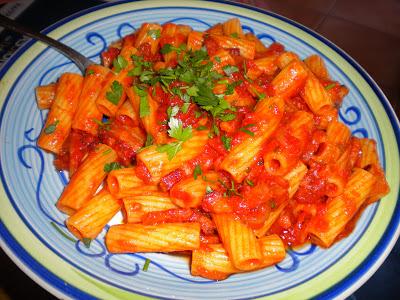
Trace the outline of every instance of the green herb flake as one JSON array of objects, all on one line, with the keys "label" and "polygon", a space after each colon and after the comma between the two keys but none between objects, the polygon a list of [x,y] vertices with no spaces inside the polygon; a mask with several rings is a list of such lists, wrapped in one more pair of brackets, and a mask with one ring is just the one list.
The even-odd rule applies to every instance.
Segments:
[{"label": "green herb flake", "polygon": [[181,108],[182,113],[186,114],[188,112],[190,105],[190,103],[184,103]]},{"label": "green herb flake", "polygon": [[218,116],[219,119],[223,121],[231,121],[235,119],[236,118],[236,114],[230,113],[226,113],[228,114],[225,114]]},{"label": "green herb flake", "polygon": [[83,244],[84,244],[86,248],[90,248],[90,243],[91,245],[92,239],[90,238],[84,238],[81,240]]},{"label": "green herb flake", "polygon": [[198,96],[198,92],[199,90],[196,86],[193,86],[189,87],[186,91],[186,92],[189,96],[193,96],[194,97]]},{"label": "green herb flake", "polygon": [[113,170],[117,170],[122,168],[122,166],[117,162],[112,162],[110,163],[106,163],[103,168],[104,172],[108,173],[112,171]]},{"label": "green herb flake", "polygon": [[232,34],[231,32],[230,37],[238,39],[239,38],[239,34],[236,32],[233,33]]},{"label": "green herb flake", "polygon": [[219,56],[215,56],[214,58],[216,62],[217,61],[219,63],[221,63],[221,58]]},{"label": "green herb flake", "polygon": [[277,207],[275,206],[277,206],[275,201],[272,199],[269,201],[270,208],[273,209]]},{"label": "green herb flake", "polygon": [[212,188],[209,186],[207,186],[206,189],[206,193],[208,194],[213,192]]},{"label": "green herb flake", "polygon": [[108,91],[106,94],[106,99],[110,102],[115,105],[119,105],[118,104],[123,93],[123,88],[121,84],[117,81],[113,81],[113,82],[111,86],[111,91]]},{"label": "green herb flake", "polygon": [[119,55],[113,60],[113,64],[115,72],[119,73],[121,70],[127,67],[128,63],[123,56]]},{"label": "green herb flake", "polygon": [[151,260],[147,258],[146,259],[142,269],[144,272],[147,272],[150,264],[151,262]]},{"label": "green herb flake", "polygon": [[174,142],[167,144],[157,146],[156,150],[161,153],[164,152],[168,155],[168,159],[171,160],[175,157],[178,152],[182,149],[182,141],[176,141],[178,142]]},{"label": "green herb flake", "polygon": [[104,151],[103,154],[103,155],[107,155],[111,153],[112,151],[112,149],[108,149]]},{"label": "green herb flake", "polygon": [[239,71],[238,67],[230,65],[227,65],[223,67],[223,70],[227,76],[229,76],[233,74],[234,73]]},{"label": "green herb flake", "polygon": [[44,129],[44,133],[46,134],[50,134],[54,133],[59,122],[59,120],[56,120],[54,123],[50,124]]},{"label": "green herb flake", "polygon": [[145,147],[147,147],[153,144],[154,140],[152,135],[148,134],[147,135],[145,145]]},{"label": "green herb flake", "polygon": [[160,29],[156,29],[154,30],[148,30],[147,35],[151,37],[151,38],[155,40],[161,37],[161,33]]},{"label": "green herb flake", "polygon": [[148,101],[146,88],[138,85],[135,85],[133,88],[135,93],[139,96],[140,100],[139,107],[139,114],[140,118],[150,115],[150,106]]},{"label": "green herb flake", "polygon": [[173,46],[170,44],[165,44],[160,50],[161,54],[167,54],[173,51]]},{"label": "green herb flake", "polygon": [[201,125],[197,127],[196,130],[199,131],[208,130],[208,127],[203,125]]},{"label": "green herb flake", "polygon": [[195,170],[194,168],[193,176],[196,181],[198,177],[200,175],[202,175],[202,171],[200,165],[196,165]]},{"label": "green herb flake", "polygon": [[142,82],[146,82],[151,80],[152,79],[153,79],[154,72],[149,70],[144,70],[140,75],[139,80]]},{"label": "green herb flake", "polygon": [[325,90],[327,90],[327,91],[335,87],[336,85],[336,83],[332,83],[330,84],[326,86],[325,85]]},{"label": "green herb flake", "polygon": [[51,226],[59,233],[65,238],[69,240],[70,241],[75,243],[76,241],[76,240],[67,234],[61,229],[58,227],[56,223],[52,222],[50,222]]},{"label": "green herb flake", "polygon": [[177,115],[179,111],[179,107],[176,105],[172,107],[170,105],[167,109],[167,113],[168,119]]},{"label": "green herb flake", "polygon": [[228,151],[231,149],[231,145],[232,139],[231,137],[227,137],[226,135],[222,135],[221,138],[221,140],[223,144],[225,149]]},{"label": "green herb flake", "polygon": [[91,75],[95,74],[95,71],[93,69],[89,69],[89,71],[88,69],[86,75]]},{"label": "green herb flake", "polygon": [[182,121],[172,117],[168,123],[170,129],[168,130],[169,136],[183,142],[191,138],[192,136],[192,127],[190,126],[183,128],[183,126]]},{"label": "green herb flake", "polygon": [[246,183],[250,186],[253,187],[254,186],[254,182],[252,180],[246,179]]},{"label": "green herb flake", "polygon": [[249,135],[254,137],[255,136],[254,132],[253,132],[249,130],[248,129],[248,128],[256,126],[255,124],[247,124],[249,125],[245,125],[245,126],[240,128],[239,130]]}]

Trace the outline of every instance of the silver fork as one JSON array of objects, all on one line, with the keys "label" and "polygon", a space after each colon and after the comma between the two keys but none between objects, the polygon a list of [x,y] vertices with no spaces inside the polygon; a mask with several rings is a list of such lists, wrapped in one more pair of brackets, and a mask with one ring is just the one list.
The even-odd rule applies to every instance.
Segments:
[{"label": "silver fork", "polygon": [[92,61],[75,50],[68,46],[58,41],[38,32],[32,30],[20,24],[15,21],[1,15],[0,16],[0,27],[6,28],[10,30],[32,38],[42,42],[50,46],[58,51],[73,61],[81,71],[84,74],[87,67],[90,65],[97,64]]}]

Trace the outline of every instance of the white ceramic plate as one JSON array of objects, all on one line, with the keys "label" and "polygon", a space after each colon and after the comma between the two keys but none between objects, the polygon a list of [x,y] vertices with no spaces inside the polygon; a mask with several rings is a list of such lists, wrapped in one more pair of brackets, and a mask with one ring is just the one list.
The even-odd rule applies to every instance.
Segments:
[{"label": "white ceramic plate", "polygon": [[[398,201],[399,181],[399,124],[389,103],[378,87],[359,65],[335,45],[303,26],[277,15],[238,4],[230,4],[207,1],[147,1],[141,2],[106,4],[74,15],[48,28],[45,32],[96,60],[107,45],[137,28],[144,22],[174,22],[187,24],[198,30],[205,30],[215,23],[239,16],[245,30],[253,32],[267,45],[276,40],[303,57],[316,53],[323,57],[333,78],[351,88],[340,112],[341,118],[357,136],[367,136],[377,140],[378,149],[392,192],[379,202],[366,209],[352,234],[326,251],[314,246],[289,252],[285,260],[277,266],[249,273],[234,275],[225,281],[217,282],[191,277],[187,260],[177,256],[161,254],[114,255],[107,252],[103,240],[105,230],[87,250],[80,242],[72,242],[57,231],[54,226],[68,235],[63,222],[65,216],[58,212],[54,205],[66,183],[66,174],[56,172],[52,164],[53,157],[36,147],[36,140],[45,118],[35,105],[34,87],[55,81],[64,71],[78,72],[77,68],[63,56],[39,43],[29,42],[9,60],[0,72],[1,175],[2,185],[0,192],[0,243],[7,254],[34,280],[57,296],[76,298],[128,299],[145,297],[187,299],[237,299],[263,297],[276,299],[325,298],[348,296],[372,275],[389,253],[399,234],[400,212]],[[147,257],[152,261],[147,272],[141,270]]]}]

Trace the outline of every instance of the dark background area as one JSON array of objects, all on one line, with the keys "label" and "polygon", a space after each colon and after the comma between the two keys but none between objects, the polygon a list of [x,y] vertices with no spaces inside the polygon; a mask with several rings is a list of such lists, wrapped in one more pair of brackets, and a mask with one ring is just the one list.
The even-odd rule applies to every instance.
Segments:
[{"label": "dark background area", "polygon": [[[239,0],[235,2],[245,3],[277,13],[300,23],[316,31],[333,42],[353,57],[372,77],[376,81],[388,98],[399,117],[400,115],[400,0],[375,0],[371,1],[361,0],[270,0],[266,1],[258,0]],[[390,299],[399,298],[400,290],[400,243],[398,242],[385,262],[371,278],[349,298],[354,299]],[[37,0],[16,19],[23,24],[35,29],[40,30],[65,17],[75,12],[102,3],[96,0]],[[0,249],[0,299],[55,299],[51,295],[39,286],[20,270],[8,257],[4,252]],[[22,37],[13,33],[8,39],[8,43],[12,46]],[[5,42],[6,31],[0,34],[0,43]]]}]

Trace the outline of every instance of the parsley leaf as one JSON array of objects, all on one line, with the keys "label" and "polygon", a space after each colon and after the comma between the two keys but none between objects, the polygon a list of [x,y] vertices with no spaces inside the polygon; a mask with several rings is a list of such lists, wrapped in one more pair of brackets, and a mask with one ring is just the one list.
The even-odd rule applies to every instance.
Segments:
[{"label": "parsley leaf", "polygon": [[176,105],[172,107],[170,105],[167,109],[167,114],[169,120],[172,117],[176,116],[179,111],[179,107]]},{"label": "parsley leaf", "polygon": [[226,113],[228,114],[219,115],[221,116],[217,117],[223,121],[230,121],[235,119],[236,117],[236,115],[232,113]]},{"label": "parsley leaf", "polygon": [[150,264],[151,262],[151,260],[147,258],[146,259],[144,265],[142,269],[144,272],[147,272]]},{"label": "parsley leaf", "polygon": [[153,144],[154,140],[152,135],[148,134],[147,133],[146,141],[144,146],[147,147]]},{"label": "parsley leaf", "polygon": [[248,129],[248,128],[253,127],[256,125],[254,124],[249,124],[245,126],[240,128],[239,130],[249,135],[254,137],[255,136],[254,132],[253,132],[249,130]]},{"label": "parsley leaf", "polygon": [[169,53],[173,51],[173,46],[170,44],[166,44],[160,49],[160,53],[162,54],[166,54]]},{"label": "parsley leaf", "polygon": [[186,114],[188,111],[190,104],[191,103],[184,103],[181,108],[182,113]]},{"label": "parsley leaf", "polygon": [[183,142],[186,141],[192,137],[192,127],[190,126],[183,128],[183,126],[182,121],[177,119],[173,117],[171,117],[168,123],[168,124],[170,128],[168,131],[169,135],[174,138],[178,140]]},{"label": "parsley leaf", "polygon": [[336,85],[336,83],[332,83],[330,84],[326,86],[325,85],[325,90],[327,90],[327,91],[335,87]]},{"label": "parsley leaf", "polygon": [[113,64],[115,71],[115,72],[119,73],[120,71],[126,67],[127,67],[128,63],[123,56],[119,55],[113,60]]},{"label": "parsley leaf", "polygon": [[161,34],[161,33],[160,29],[155,29],[153,30],[148,30],[147,35],[151,37],[151,38],[155,40],[159,38],[160,38]]},{"label": "parsley leaf", "polygon": [[198,176],[202,174],[202,171],[200,165],[196,165],[195,170],[194,168],[193,176],[196,181],[198,177]]},{"label": "parsley leaf", "polygon": [[250,186],[253,187],[254,186],[254,182],[252,180],[246,179],[246,183]]},{"label": "parsley leaf", "polygon": [[233,74],[234,73],[239,71],[238,67],[230,65],[227,65],[223,67],[223,70],[227,76],[229,76]]},{"label": "parsley leaf", "polygon": [[123,93],[123,88],[121,84],[117,81],[113,81],[112,85],[111,86],[111,91],[108,91],[106,94],[106,98],[107,100],[117,106]]},{"label": "parsley leaf", "polygon": [[171,117],[168,123],[170,128],[168,132],[170,136],[178,140],[178,141],[163,145],[158,146],[156,149],[159,152],[166,152],[169,160],[173,159],[176,155],[182,148],[182,144],[186,141],[192,137],[192,127],[190,126],[183,128],[182,121],[175,118]]},{"label": "parsley leaf", "polygon": [[90,238],[84,238],[81,240],[83,244],[84,244],[86,248],[90,248],[90,243],[91,245],[92,239]]},{"label": "parsley leaf", "polygon": [[133,88],[135,93],[139,96],[140,100],[139,107],[139,114],[140,118],[142,118],[149,115],[150,113],[150,108],[149,103],[147,97],[147,93],[144,86],[135,85]]},{"label": "parsley leaf", "polygon": [[89,69],[88,71],[87,69],[86,75],[91,75],[95,74],[95,71],[93,69]]},{"label": "parsley leaf", "polygon": [[54,133],[59,122],[59,120],[56,120],[54,123],[50,124],[44,129],[44,133],[46,134],[50,134]]},{"label": "parsley leaf", "polygon": [[182,149],[182,141],[176,141],[178,142],[174,142],[167,144],[157,146],[156,150],[159,152],[166,152],[169,160],[173,159],[178,152]]},{"label": "parsley leaf", "polygon": [[226,135],[222,135],[221,138],[221,140],[223,144],[225,149],[229,151],[231,149],[231,145],[232,139],[231,137],[227,137]]},{"label": "parsley leaf", "polygon": [[190,96],[194,96],[192,97],[198,96],[198,91],[199,91],[198,87],[196,87],[195,85],[190,87],[186,90],[186,93]]},{"label": "parsley leaf", "polygon": [[104,166],[103,170],[107,173],[112,171],[113,170],[121,169],[123,167],[117,162],[113,162],[109,163],[106,163]]}]

